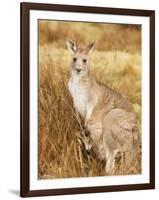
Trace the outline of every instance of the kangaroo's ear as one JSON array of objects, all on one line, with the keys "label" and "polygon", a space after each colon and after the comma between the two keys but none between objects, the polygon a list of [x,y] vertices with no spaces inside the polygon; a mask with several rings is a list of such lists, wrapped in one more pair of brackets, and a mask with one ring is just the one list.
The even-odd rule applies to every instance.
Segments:
[{"label": "kangaroo's ear", "polygon": [[73,53],[75,53],[77,50],[77,44],[73,41],[69,39],[67,39],[66,42],[68,49]]},{"label": "kangaroo's ear", "polygon": [[88,54],[92,53],[93,49],[94,51],[95,46],[95,42],[93,42],[89,44],[86,48],[86,50]]}]

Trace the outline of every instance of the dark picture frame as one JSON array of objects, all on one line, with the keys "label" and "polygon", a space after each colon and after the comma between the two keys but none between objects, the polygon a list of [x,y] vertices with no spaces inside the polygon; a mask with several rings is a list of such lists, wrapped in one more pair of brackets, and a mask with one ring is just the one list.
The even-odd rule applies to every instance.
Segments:
[{"label": "dark picture frame", "polygon": [[[65,5],[59,5],[35,3],[21,3],[21,11],[20,9],[21,19],[20,23],[21,27],[21,59],[20,63],[21,67],[21,127],[21,133],[20,160],[21,158],[20,165],[21,170],[20,175],[20,193],[21,197],[28,197],[48,195],[63,195],[70,194],[93,193],[104,192],[123,191],[134,190],[155,189],[155,11],[151,10],[142,10],[114,8],[96,7],[81,6]],[[106,186],[85,187],[71,188],[52,189],[42,190],[30,190],[30,183],[29,176],[30,172],[29,165],[29,144],[29,122],[30,114],[29,110],[30,104],[29,100],[30,92],[29,81],[30,77],[29,54],[29,22],[29,11],[32,10],[58,11],[67,12],[89,13],[100,14],[109,14],[127,16],[144,16],[150,18],[150,64],[149,62],[150,70],[150,132],[150,164],[149,162],[150,170],[150,182],[141,184],[120,185]]]}]

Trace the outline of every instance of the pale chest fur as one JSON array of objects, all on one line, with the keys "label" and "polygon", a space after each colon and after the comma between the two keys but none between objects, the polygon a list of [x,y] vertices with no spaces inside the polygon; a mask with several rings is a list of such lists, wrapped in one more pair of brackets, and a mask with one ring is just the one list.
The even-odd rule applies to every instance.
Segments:
[{"label": "pale chest fur", "polygon": [[68,85],[69,89],[70,92],[73,99],[74,106],[83,118],[87,117],[86,116],[87,111],[88,97],[88,92],[87,88],[86,88],[81,84],[80,83],[78,79],[74,79],[72,77],[69,81]]}]

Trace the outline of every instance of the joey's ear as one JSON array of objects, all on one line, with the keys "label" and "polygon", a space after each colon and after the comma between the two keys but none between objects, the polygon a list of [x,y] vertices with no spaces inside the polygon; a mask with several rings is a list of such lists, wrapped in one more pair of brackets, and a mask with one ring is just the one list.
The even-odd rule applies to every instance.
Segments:
[{"label": "joey's ear", "polygon": [[81,131],[77,131],[77,138],[82,139],[82,137],[83,135]]},{"label": "joey's ear", "polygon": [[86,48],[87,53],[89,54],[94,50],[95,46],[95,42],[93,42],[89,44]]},{"label": "joey's ear", "polygon": [[69,39],[66,40],[67,48],[73,53],[75,53],[77,50],[77,44],[73,41]]},{"label": "joey's ear", "polygon": [[77,137],[78,139],[82,139],[81,133],[78,131],[77,132]]}]

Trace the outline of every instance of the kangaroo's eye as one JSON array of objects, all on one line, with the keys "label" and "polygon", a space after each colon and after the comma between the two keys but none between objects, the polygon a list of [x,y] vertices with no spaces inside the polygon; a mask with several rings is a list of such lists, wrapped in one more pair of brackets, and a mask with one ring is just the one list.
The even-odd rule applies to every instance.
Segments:
[{"label": "kangaroo's eye", "polygon": [[83,62],[86,63],[88,61],[85,59],[83,59]]},{"label": "kangaroo's eye", "polygon": [[73,58],[73,62],[76,62],[77,58]]}]

